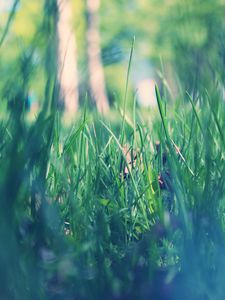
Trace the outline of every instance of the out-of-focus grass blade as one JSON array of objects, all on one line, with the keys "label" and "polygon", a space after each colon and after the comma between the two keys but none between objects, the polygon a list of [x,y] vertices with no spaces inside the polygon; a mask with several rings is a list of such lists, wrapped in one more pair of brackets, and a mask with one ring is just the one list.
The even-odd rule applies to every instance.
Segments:
[{"label": "out-of-focus grass blade", "polygon": [[74,143],[81,132],[85,127],[86,122],[82,122],[78,129],[72,133],[68,139],[66,140],[65,145],[63,151],[63,153],[67,153]]},{"label": "out-of-focus grass blade", "polygon": [[186,93],[190,102],[192,106],[193,111],[195,115],[200,129],[203,135],[204,135],[204,133],[200,120],[197,112],[193,101],[189,93],[187,91]]},{"label": "out-of-focus grass blade", "polygon": [[[6,24],[5,29],[4,27],[3,33],[0,40],[0,49],[3,44],[6,37],[9,31],[10,26],[16,13],[16,9],[19,3],[19,0],[15,0],[14,2],[11,10],[7,21]],[[8,0],[4,0],[6,1]]]},{"label": "out-of-focus grass blade", "polygon": [[155,89],[156,97],[159,111],[161,118],[163,127],[166,137],[168,143],[170,143],[169,135],[168,131],[165,117],[163,111],[162,105],[162,101],[159,90],[157,85],[156,84]]},{"label": "out-of-focus grass blade", "polygon": [[217,115],[212,106],[211,101],[210,102],[208,91],[207,93],[207,97],[206,97],[212,113],[215,121],[216,126],[220,135],[221,139],[223,143],[224,148],[225,146],[225,139],[222,129],[220,125],[220,123],[218,119]]},{"label": "out-of-focus grass blade", "polygon": [[124,127],[126,112],[126,107],[127,99],[128,89],[130,74],[132,62],[134,48],[135,42],[135,37],[133,37],[131,48],[129,59],[127,74],[126,81],[125,94],[124,98],[123,113],[122,127],[121,132],[122,139],[123,141],[124,131]]}]

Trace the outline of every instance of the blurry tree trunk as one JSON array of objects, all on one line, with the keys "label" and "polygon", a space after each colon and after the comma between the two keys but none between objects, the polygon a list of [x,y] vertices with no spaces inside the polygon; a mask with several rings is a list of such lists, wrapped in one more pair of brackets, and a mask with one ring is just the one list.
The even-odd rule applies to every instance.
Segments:
[{"label": "blurry tree trunk", "polygon": [[100,36],[99,29],[99,22],[98,13],[100,4],[100,0],[86,0],[87,10],[87,48],[88,64],[89,80],[89,84],[91,96],[94,101],[99,112],[104,113],[108,112],[109,106],[107,97],[106,92],[104,74],[103,67],[101,59]]},{"label": "blurry tree trunk", "polygon": [[72,23],[71,25],[72,18],[71,11],[72,9],[70,0],[57,0],[58,6],[58,13],[59,11],[57,28],[58,34],[58,72],[59,94],[59,104],[62,104],[66,112],[73,113],[77,111],[78,107],[78,82],[77,59],[77,55],[76,46],[75,35],[72,29]]}]

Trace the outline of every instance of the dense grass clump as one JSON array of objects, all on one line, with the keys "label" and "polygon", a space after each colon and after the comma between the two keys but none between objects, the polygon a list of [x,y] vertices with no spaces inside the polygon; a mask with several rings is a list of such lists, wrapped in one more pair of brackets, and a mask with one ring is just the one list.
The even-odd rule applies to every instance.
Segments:
[{"label": "dense grass clump", "polygon": [[[135,111],[131,120],[125,114],[122,120],[115,123],[87,112],[69,128],[64,126],[58,113],[53,108],[49,111],[44,109],[32,124],[27,122],[23,107],[14,105],[7,121],[2,121],[0,131],[0,166],[1,170],[0,185],[1,204],[0,221],[0,289],[1,299],[168,299],[223,299],[225,295],[223,278],[225,265],[224,252],[225,240],[224,235],[225,177],[225,139],[224,135],[225,121],[225,106],[219,91],[215,88],[212,94],[207,92],[201,95],[202,106],[198,99],[193,99],[187,93],[182,101],[177,101],[173,106],[166,106],[166,99],[161,99],[160,92],[156,89],[159,112],[159,116],[152,119],[150,127]],[[18,99],[24,99],[21,93]],[[52,103],[55,94],[53,90]]]}]

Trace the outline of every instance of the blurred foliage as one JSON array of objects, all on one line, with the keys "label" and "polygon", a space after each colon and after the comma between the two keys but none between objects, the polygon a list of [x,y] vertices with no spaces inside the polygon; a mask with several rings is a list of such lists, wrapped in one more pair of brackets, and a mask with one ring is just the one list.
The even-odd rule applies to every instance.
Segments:
[{"label": "blurred foliage", "polygon": [[[0,145],[0,298],[4,300],[40,300],[82,300],[91,299],[122,300],[128,299],[215,300],[225,298],[224,276],[225,260],[224,256],[225,240],[224,236],[225,186],[225,111],[223,90],[225,53],[224,36],[224,1],[214,0],[147,0],[102,0],[100,15],[101,19],[102,55],[110,101],[117,106],[135,104],[133,76],[127,77],[127,71],[132,37],[137,36],[133,62],[143,60],[159,72],[161,94],[157,87],[156,92],[159,114],[157,118],[154,111],[136,109],[113,112],[107,117],[90,113],[85,105],[75,120],[68,127],[57,110],[56,57],[57,37],[56,33],[57,9],[55,0],[34,1],[22,0],[19,5],[0,50],[0,94],[1,98]],[[74,20],[73,25],[77,40],[79,59],[80,84],[85,88],[86,80],[85,8],[82,0],[73,0]],[[34,91],[43,105],[30,123],[27,119],[27,96],[30,90]],[[166,90],[166,80],[180,88],[176,101],[169,104],[169,95]],[[3,11],[0,26],[2,35],[9,12]],[[124,104],[126,83],[129,88],[127,100]],[[129,64],[135,74],[135,65]]]},{"label": "blurred foliage", "polygon": [[[182,0],[154,0],[110,1],[102,0],[100,13],[102,54],[103,62],[107,67],[106,73],[116,74],[112,77],[123,78],[126,71],[132,37],[136,35],[135,56],[140,60],[150,62],[154,71],[160,70],[167,79],[177,86],[177,75],[185,90],[197,94],[197,89],[201,89],[217,78],[224,83],[224,66],[225,54],[224,39],[225,25],[224,19],[225,5],[223,0],[210,1],[192,0],[188,1]],[[19,6],[5,45],[1,50],[1,61],[8,62],[2,64],[0,69],[2,74],[12,74],[10,66],[24,50],[35,47],[35,58],[40,69],[32,83],[32,87],[40,96],[43,74],[40,67],[43,55],[41,41],[34,42],[34,37],[41,30],[40,26],[43,15],[43,1],[33,2],[22,0]],[[72,1],[74,19],[73,24],[77,41],[80,84],[84,94],[87,75],[85,31],[86,24],[85,1]],[[109,96],[113,99],[113,94],[118,93],[122,96],[125,88],[121,82],[116,83],[106,77]],[[1,20],[1,27],[3,28],[7,13],[3,12]],[[172,66],[173,73],[167,74],[166,70],[168,65]],[[8,73],[5,66],[9,66]],[[170,79],[171,75],[175,78]],[[162,61],[164,66],[162,70]]]}]

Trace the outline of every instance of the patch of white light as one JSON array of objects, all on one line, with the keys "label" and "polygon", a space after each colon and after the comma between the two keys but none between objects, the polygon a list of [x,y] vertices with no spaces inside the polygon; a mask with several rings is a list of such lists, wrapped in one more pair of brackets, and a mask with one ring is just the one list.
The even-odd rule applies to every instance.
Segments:
[{"label": "patch of white light", "polygon": [[11,0],[0,0],[0,12],[7,12],[11,10],[13,3],[13,1]]}]

